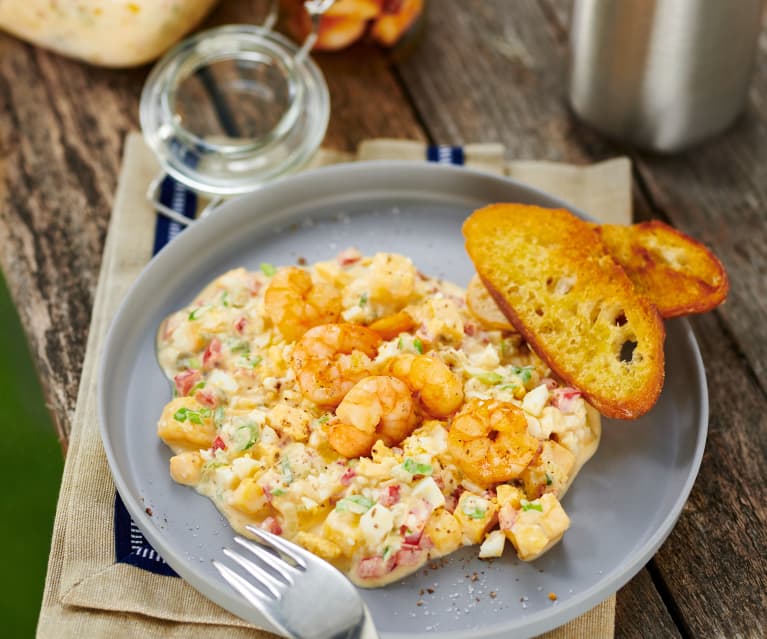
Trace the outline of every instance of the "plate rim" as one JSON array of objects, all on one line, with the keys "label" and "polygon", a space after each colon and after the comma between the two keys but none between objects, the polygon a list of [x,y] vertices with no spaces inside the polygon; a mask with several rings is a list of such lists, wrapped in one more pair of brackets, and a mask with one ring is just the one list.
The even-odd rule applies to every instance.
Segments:
[{"label": "plate rim", "polygon": [[[215,234],[216,220],[219,215],[234,215],[241,201],[294,184],[297,191],[301,182],[315,182],[318,174],[329,178],[338,173],[385,173],[393,171],[451,173],[464,178],[490,180],[501,185],[511,186],[552,202],[587,220],[594,220],[588,214],[555,195],[511,178],[468,167],[416,161],[382,160],[374,161],[341,163],[309,170],[276,180],[253,192],[237,196],[226,202],[212,215],[194,223],[175,242],[170,242],[144,266],[121,301],[105,334],[99,359],[97,378],[97,416],[100,434],[115,487],[133,520],[152,545],[175,571],[189,584],[204,596],[238,617],[250,607],[242,603],[233,591],[220,600],[210,594],[205,584],[198,584],[196,576],[187,577],[186,560],[157,534],[140,504],[140,499],[133,496],[127,486],[127,479],[120,471],[107,423],[105,390],[109,355],[115,348],[115,337],[132,300],[144,281],[182,250],[185,244],[211,233]],[[540,611],[524,618],[523,623],[499,624],[468,630],[456,630],[407,633],[381,633],[383,637],[423,639],[438,637],[453,639],[470,637],[481,639],[501,638],[511,633],[522,633],[526,636],[536,635],[560,626],[591,609],[616,592],[640,571],[672,532],[697,478],[704,453],[709,421],[709,407],[706,372],[698,343],[688,319],[681,318],[674,320],[680,327],[695,365],[697,388],[700,401],[694,403],[698,412],[694,450],[689,471],[676,499],[656,531],[633,552],[634,558],[627,564],[620,563],[588,589],[579,593],[564,605]],[[267,218],[275,218],[279,214],[274,212]]]}]

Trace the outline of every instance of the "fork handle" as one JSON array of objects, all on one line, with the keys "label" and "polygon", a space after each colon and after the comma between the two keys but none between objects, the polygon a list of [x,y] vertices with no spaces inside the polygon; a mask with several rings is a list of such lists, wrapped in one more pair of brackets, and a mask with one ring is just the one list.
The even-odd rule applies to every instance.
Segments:
[{"label": "fork handle", "polygon": [[348,639],[380,639],[374,625],[369,611],[366,605],[363,604],[364,617],[361,623],[353,630],[348,634]]}]

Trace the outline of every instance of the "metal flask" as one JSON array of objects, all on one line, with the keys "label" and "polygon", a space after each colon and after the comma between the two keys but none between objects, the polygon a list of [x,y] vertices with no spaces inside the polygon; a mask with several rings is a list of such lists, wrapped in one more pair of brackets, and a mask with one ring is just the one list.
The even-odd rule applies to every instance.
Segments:
[{"label": "metal flask", "polygon": [[668,153],[689,147],[723,130],[733,122],[745,104],[761,27],[764,0],[575,0],[571,24],[571,61],[569,98],[574,111],[582,120],[608,136],[648,149]]}]

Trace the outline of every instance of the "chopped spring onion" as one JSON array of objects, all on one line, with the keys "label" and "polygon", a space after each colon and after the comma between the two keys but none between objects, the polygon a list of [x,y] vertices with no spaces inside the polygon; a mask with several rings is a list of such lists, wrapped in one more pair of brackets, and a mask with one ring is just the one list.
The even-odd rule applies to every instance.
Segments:
[{"label": "chopped spring onion", "polygon": [[270,492],[272,496],[281,496],[285,494],[285,490],[280,488],[276,488],[278,489],[271,490]]},{"label": "chopped spring onion", "polygon": [[420,463],[411,458],[406,458],[402,466],[404,470],[413,475],[431,475],[433,472],[433,467],[429,464]]},{"label": "chopped spring onion", "polygon": [[374,506],[374,501],[362,495],[352,495],[342,499],[336,504],[336,510],[340,512],[351,512],[357,514],[364,514]]},{"label": "chopped spring onion", "polygon": [[212,308],[212,306],[208,304],[209,305],[204,305],[192,310],[188,316],[188,320],[192,321],[200,318]]},{"label": "chopped spring onion", "polygon": [[188,394],[190,396],[195,394],[197,390],[203,389],[205,387],[206,383],[203,381],[201,381],[191,388],[191,389]]},{"label": "chopped spring onion", "polygon": [[536,510],[534,511],[542,512],[543,508],[541,504],[532,503],[526,500],[521,500],[520,502],[522,510],[525,511]]},{"label": "chopped spring onion", "polygon": [[241,426],[237,429],[238,436],[238,440],[242,444],[237,448],[241,451],[249,450],[253,446],[256,444],[260,436],[260,430],[257,424],[253,423],[249,423]]},{"label": "chopped spring onion", "polygon": [[462,507],[462,511],[471,519],[484,519],[488,510],[481,508],[474,506],[474,507],[469,503],[465,503]]},{"label": "chopped spring onion", "polygon": [[224,290],[221,297],[221,302],[224,307],[229,307],[229,299],[228,301],[229,292],[226,290]]},{"label": "chopped spring onion", "polygon": [[475,376],[482,382],[489,385],[496,385],[503,381],[503,376],[498,373],[490,371]]},{"label": "chopped spring onion", "polygon": [[359,305],[360,307],[364,307],[367,303],[368,301],[368,297],[367,293],[363,293],[360,297],[359,301]]},{"label": "chopped spring onion", "polygon": [[416,337],[413,341],[413,346],[416,351],[420,354],[424,353],[423,352],[423,343],[420,338]]},{"label": "chopped spring onion", "polygon": [[250,352],[250,344],[246,341],[240,341],[230,348],[231,353],[244,353],[246,354]]},{"label": "chopped spring onion", "polygon": [[551,476],[547,473],[545,473],[546,481],[546,485],[548,486],[552,484],[553,482],[553,480]]},{"label": "chopped spring onion", "polygon": [[397,345],[398,350],[402,350],[404,345],[403,340],[404,339],[400,336],[398,340]]},{"label": "chopped spring onion", "polygon": [[268,277],[272,277],[276,274],[277,270],[273,264],[267,263],[261,263],[260,268],[264,275]]},{"label": "chopped spring onion", "polygon": [[211,409],[207,408],[203,408],[197,411],[185,407],[181,407],[175,412],[173,416],[176,421],[183,422],[187,421],[187,418],[191,423],[198,424],[202,424],[202,419],[210,417],[211,413]]},{"label": "chopped spring onion", "polygon": [[384,560],[388,560],[392,555],[393,554],[393,550],[391,546],[385,546],[383,550],[382,557]]},{"label": "chopped spring onion", "polygon": [[514,366],[513,369],[514,374],[520,377],[523,383],[526,383],[530,381],[534,367],[530,366],[518,367]]},{"label": "chopped spring onion", "polygon": [[282,477],[286,484],[290,484],[293,482],[294,478],[293,472],[290,465],[289,459],[286,457],[282,458],[280,465],[282,473]]}]

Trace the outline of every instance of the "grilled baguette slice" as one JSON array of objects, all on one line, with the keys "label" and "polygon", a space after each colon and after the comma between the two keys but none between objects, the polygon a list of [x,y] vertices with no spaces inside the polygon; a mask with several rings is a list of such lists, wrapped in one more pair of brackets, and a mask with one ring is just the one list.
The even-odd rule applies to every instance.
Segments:
[{"label": "grilled baguette slice", "polygon": [[626,419],[639,417],[653,406],[661,390],[664,377],[663,343],[665,334],[662,321],[654,306],[636,292],[626,274],[608,253],[596,232],[588,224],[567,211],[517,204],[495,204],[475,211],[463,224],[467,250],[481,279],[503,312],[536,352],[562,380],[580,390],[588,401],[605,416]]},{"label": "grilled baguette slice", "polygon": [[481,324],[487,328],[495,330],[516,331],[508,319],[500,309],[490,294],[478,275],[474,274],[467,288],[466,295],[467,306],[472,314]]},{"label": "grilled baguette slice", "polygon": [[651,221],[629,226],[611,225],[594,226],[611,255],[622,267],[638,291],[657,307],[662,317],[667,318],[710,311],[717,306],[726,298],[729,288],[728,278],[722,264],[704,245],[660,221]]}]

